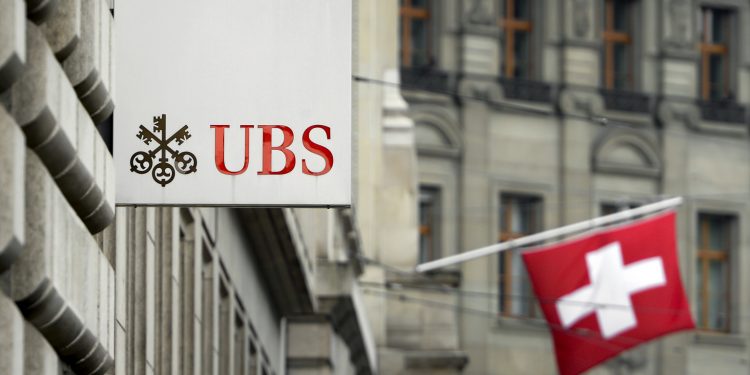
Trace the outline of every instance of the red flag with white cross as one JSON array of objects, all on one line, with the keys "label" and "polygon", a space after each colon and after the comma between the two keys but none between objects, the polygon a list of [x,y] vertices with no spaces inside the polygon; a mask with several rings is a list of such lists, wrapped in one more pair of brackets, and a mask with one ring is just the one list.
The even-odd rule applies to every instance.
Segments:
[{"label": "red flag with white cross", "polygon": [[624,226],[599,232],[585,237],[522,253],[535,292],[550,328],[553,339],[559,371],[564,375],[581,373],[628,349],[669,333],[694,328],[688,301],[681,281],[676,249],[675,212],[670,212]]}]

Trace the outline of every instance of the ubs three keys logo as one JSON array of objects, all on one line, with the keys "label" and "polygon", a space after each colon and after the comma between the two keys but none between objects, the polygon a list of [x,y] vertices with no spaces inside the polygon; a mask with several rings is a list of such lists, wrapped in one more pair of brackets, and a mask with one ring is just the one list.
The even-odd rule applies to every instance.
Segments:
[{"label": "ubs three keys logo", "polygon": [[151,131],[141,124],[137,136],[145,145],[155,147],[149,151],[137,151],[130,157],[130,171],[140,174],[145,174],[150,172],[154,181],[164,187],[175,179],[176,172],[186,175],[197,171],[197,158],[192,152],[180,152],[177,147],[183,145],[191,136],[186,125],[167,137],[166,122],[166,114],[153,117],[153,127]]}]

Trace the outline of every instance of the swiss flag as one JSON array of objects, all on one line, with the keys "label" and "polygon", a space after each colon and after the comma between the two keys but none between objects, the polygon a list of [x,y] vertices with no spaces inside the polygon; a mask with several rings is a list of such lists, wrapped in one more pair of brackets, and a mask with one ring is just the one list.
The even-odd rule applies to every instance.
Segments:
[{"label": "swiss flag", "polygon": [[675,212],[669,212],[625,226],[596,233],[586,237],[522,253],[535,292],[552,333],[559,372],[564,375],[581,373],[627,349],[672,332],[694,328],[689,306],[680,277],[675,240]]}]

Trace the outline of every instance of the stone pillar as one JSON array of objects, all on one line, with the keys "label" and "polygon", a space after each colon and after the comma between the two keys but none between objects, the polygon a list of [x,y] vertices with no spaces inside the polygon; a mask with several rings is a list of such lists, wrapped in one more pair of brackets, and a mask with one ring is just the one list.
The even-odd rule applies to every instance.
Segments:
[{"label": "stone pillar", "polygon": [[[416,265],[418,244],[417,215],[417,184],[416,153],[413,121],[406,116],[407,106],[398,89],[394,87],[384,88],[383,111],[383,175],[379,194],[380,230],[381,247],[389,250],[382,253],[381,262],[392,266],[410,269]],[[390,70],[384,75],[384,80],[390,82],[399,82],[398,71]]]},{"label": "stone pillar", "polygon": [[[459,94],[478,99],[465,99],[461,104],[461,122],[464,139],[459,188],[460,194],[459,217],[461,241],[457,252],[463,252],[485,246],[496,241],[496,234],[488,225],[494,212],[487,203],[495,192],[491,191],[487,172],[490,168],[487,162],[489,150],[489,129],[491,110],[487,101],[503,99],[499,83],[501,53],[497,18],[500,14],[497,1],[473,0],[463,2],[461,46],[461,73],[465,78],[459,84]],[[488,353],[485,340],[491,319],[478,319],[474,316],[461,314],[459,330],[462,340],[461,349],[466,351],[470,360],[466,372],[485,371]],[[467,262],[460,265],[461,275],[460,288],[468,290],[493,290],[492,285],[496,279],[491,262],[496,258],[492,257],[483,261]],[[491,299],[459,297],[461,307],[492,311]]]},{"label": "stone pillar", "polygon": [[560,46],[560,55],[562,59],[560,82],[563,88],[559,98],[559,105],[563,115],[560,120],[560,203],[560,224],[571,223],[589,218],[594,210],[593,205],[591,166],[591,147],[598,125],[580,117],[593,116],[600,116],[604,110],[603,101],[596,88],[600,87],[601,75],[600,71],[601,25],[597,16],[601,12],[602,3],[594,0],[567,0],[561,5],[563,13],[561,28],[563,36]]},{"label": "stone pillar", "polygon": [[[464,150],[462,166],[460,173],[461,209],[459,210],[462,238],[459,253],[485,246],[496,241],[496,234],[488,225],[494,212],[487,203],[495,192],[491,191],[487,175],[488,165],[489,139],[488,132],[490,110],[485,102],[469,100],[462,104],[462,118],[464,137]],[[488,319],[477,319],[472,315],[461,314],[462,318],[459,330],[462,338],[462,349],[467,351],[470,361],[466,371],[484,371],[486,364],[487,348],[486,341],[488,325],[493,323]],[[496,279],[491,262],[496,258],[492,257],[479,261],[461,263],[461,288],[467,290],[493,290],[491,285]],[[460,93],[465,95],[490,97],[489,91],[494,90],[497,96],[500,88],[494,82],[491,87],[476,81],[463,81]],[[467,308],[491,311],[491,299],[474,298],[462,295],[460,305]]]},{"label": "stone pillar", "polygon": [[[680,196],[689,192],[685,182],[689,180],[688,155],[690,148],[688,138],[691,132],[690,128],[699,128],[701,120],[699,110],[695,104],[683,98],[696,98],[698,91],[698,55],[696,47],[696,36],[695,13],[697,9],[690,0],[661,0],[658,19],[663,20],[660,25],[660,52],[657,63],[660,101],[657,110],[657,118],[664,130],[663,138],[664,170],[662,180],[662,193],[669,196]],[[683,373],[687,371],[687,349],[690,339],[684,335],[674,335],[666,338],[658,343],[659,373]],[[680,256],[680,264],[686,289],[690,291],[692,277],[684,274],[685,270],[693,270],[694,260],[689,256]],[[694,240],[691,236],[692,230],[678,230],[678,249],[687,249]],[[689,201],[681,209],[677,219],[678,228],[687,228],[693,221],[688,218]]]}]

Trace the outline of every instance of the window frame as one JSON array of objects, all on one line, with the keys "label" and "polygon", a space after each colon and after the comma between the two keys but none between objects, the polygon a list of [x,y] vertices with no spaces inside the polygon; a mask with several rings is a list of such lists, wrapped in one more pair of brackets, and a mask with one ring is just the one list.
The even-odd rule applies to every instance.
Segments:
[{"label": "window frame", "polygon": [[[738,47],[735,43],[734,32],[737,27],[737,13],[736,9],[708,4],[701,4],[699,10],[699,21],[700,31],[698,44],[699,60],[699,96],[701,100],[709,102],[715,102],[727,100],[731,100],[735,90],[733,83],[734,62],[733,61],[736,52],[732,52]],[[710,33],[709,31],[708,12],[724,12],[727,19],[726,26],[729,30],[725,30],[728,40],[722,43],[717,43],[709,40]],[[713,85],[710,79],[710,58],[715,55],[723,56],[723,92],[721,97],[712,99],[711,94]],[[711,22],[715,22],[713,16]]]},{"label": "window frame", "polygon": [[[698,211],[696,217],[697,224],[696,231],[696,251],[695,255],[696,267],[696,279],[702,281],[696,291],[696,326],[698,330],[721,333],[730,333],[732,328],[732,301],[735,295],[733,284],[734,271],[732,265],[732,261],[736,254],[737,240],[738,216],[733,214],[719,213],[708,211]],[[709,320],[709,308],[711,296],[709,289],[709,267],[711,262],[717,260],[722,262],[726,273],[723,278],[725,298],[721,305],[726,318],[723,327],[711,327]],[[704,221],[703,217],[726,220],[727,232],[725,240],[728,245],[728,249],[714,249],[710,247],[711,239],[708,235],[710,221]]]},{"label": "window frame", "polygon": [[[501,76],[510,79],[518,79],[533,80],[535,75],[534,54],[535,41],[534,38],[534,21],[536,12],[534,0],[524,0],[529,2],[528,6],[529,12],[528,19],[516,19],[514,14],[516,5],[518,0],[501,0],[498,5],[501,9],[501,13],[498,19],[498,25],[502,31],[503,39],[503,51],[501,64]],[[530,56],[529,63],[528,76],[522,77],[514,75],[517,57],[515,56],[516,32],[523,32],[527,34],[528,46],[528,52]]]},{"label": "window frame", "polygon": [[[399,48],[399,59],[401,67],[415,68],[433,65],[434,61],[433,34],[435,29],[433,23],[434,5],[431,0],[425,0],[425,7],[413,7],[412,5],[414,0],[401,0],[399,7],[399,39],[400,43]],[[411,42],[412,22],[415,19],[425,21],[426,33],[426,61],[429,62],[425,65],[414,65]]]},{"label": "window frame", "polygon": [[[542,231],[544,226],[544,195],[529,193],[501,192],[499,199],[498,241],[503,242]],[[522,273],[517,275],[513,274],[513,251],[506,251],[498,255],[498,312],[500,316],[511,317],[534,318],[540,316],[536,297],[532,294],[519,296],[513,294],[514,283],[526,284],[527,289],[531,290],[531,284],[524,267],[522,267]],[[531,211],[539,216],[528,219],[531,224],[532,228],[526,232],[515,232],[506,226],[512,223],[511,210],[507,209],[511,200],[521,200],[521,204],[532,204],[536,205]],[[514,313],[514,306],[518,303],[528,312]]]},{"label": "window frame", "polygon": [[[418,227],[419,239],[419,248],[418,259],[420,263],[437,259],[442,255],[441,238],[441,227],[443,211],[443,190],[441,186],[429,184],[421,184],[419,187]],[[428,192],[431,196],[433,204],[432,208],[434,212],[431,216],[433,225],[429,226],[422,223],[422,209],[423,205],[422,196],[423,192]],[[423,251],[422,240],[425,237],[429,237],[431,243],[429,254],[425,255]]]},{"label": "window frame", "polygon": [[[602,28],[602,41],[603,45],[602,52],[602,74],[603,86],[606,90],[619,91],[633,91],[637,90],[636,70],[637,61],[636,50],[637,44],[636,31],[634,25],[634,20],[637,15],[638,7],[636,0],[604,0]],[[627,48],[626,57],[626,62],[628,66],[628,76],[625,87],[616,87],[615,66],[616,62],[615,55],[615,49],[619,45],[623,45]],[[615,27],[616,23],[615,4],[618,1],[623,1],[627,3],[628,21],[628,30],[624,31],[618,31]]]}]

